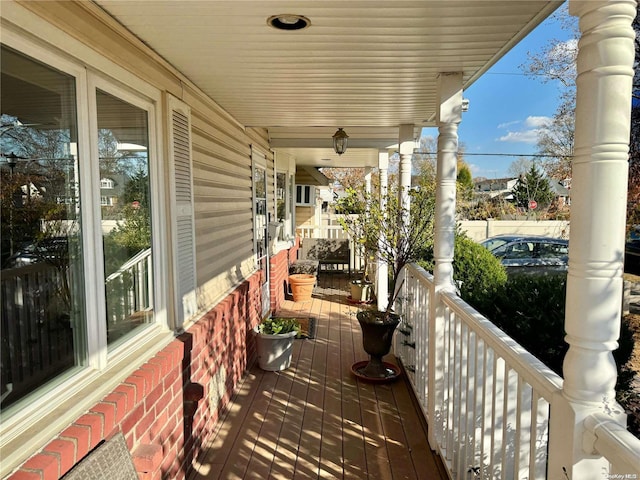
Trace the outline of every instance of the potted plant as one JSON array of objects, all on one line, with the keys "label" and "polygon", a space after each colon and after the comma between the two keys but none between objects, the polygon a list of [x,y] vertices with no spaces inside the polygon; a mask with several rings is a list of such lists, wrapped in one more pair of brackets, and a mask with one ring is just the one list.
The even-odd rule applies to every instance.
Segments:
[{"label": "potted plant", "polygon": [[362,304],[370,303],[373,298],[373,290],[374,282],[370,279],[367,268],[367,260],[365,260],[365,266],[362,277],[358,279],[351,280],[350,285],[350,298],[353,303]]},{"label": "potted plant", "polygon": [[364,261],[361,277],[351,280],[350,285],[350,295],[349,299],[352,303],[361,304],[369,303],[373,298],[373,289],[374,283],[370,276],[370,269],[371,261],[376,259],[372,255],[371,249],[375,239],[371,238],[367,238],[367,234],[375,232],[364,228],[364,219],[362,216],[370,213],[365,209],[364,202],[365,198],[358,195],[358,191],[351,188],[347,188],[347,195],[341,198],[335,205],[336,212],[342,215],[337,219],[345,231],[354,242],[357,251],[359,246],[362,250],[362,257]]},{"label": "potted plant", "polygon": [[398,276],[405,265],[419,259],[423,251],[432,243],[435,208],[435,196],[433,183],[426,181],[409,191],[410,205],[408,212],[399,202],[398,189],[389,187],[381,196],[373,196],[353,189],[347,190],[347,196],[337,204],[337,211],[344,212],[345,204],[351,211],[361,211],[359,215],[346,215],[340,219],[343,229],[364,246],[365,250],[373,258],[389,264],[389,299],[386,310],[380,311],[374,307],[361,310],[357,316],[363,335],[363,347],[370,356],[369,362],[359,362],[354,365],[354,372],[358,375],[373,379],[383,379],[396,376],[381,359],[389,352],[394,331],[400,321],[400,317],[393,310],[401,285],[397,285]]},{"label": "potted plant", "polygon": [[294,339],[300,332],[300,325],[296,318],[273,317],[269,317],[256,326],[254,330],[256,337],[256,347],[259,365],[261,369],[269,371],[277,371],[286,369],[290,366]]}]

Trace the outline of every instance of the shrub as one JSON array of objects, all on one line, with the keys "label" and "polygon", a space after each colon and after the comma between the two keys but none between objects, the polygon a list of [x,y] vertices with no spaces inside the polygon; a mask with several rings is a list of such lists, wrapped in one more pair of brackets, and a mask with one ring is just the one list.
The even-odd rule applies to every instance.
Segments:
[{"label": "shrub", "polygon": [[[457,233],[455,238],[453,268],[454,272],[453,277],[455,283],[458,287],[461,298],[478,308],[486,303],[491,303],[496,293],[507,281],[507,276],[504,268],[498,259],[491,254],[488,250],[461,233]],[[419,263],[427,270],[432,271],[434,266],[433,249],[430,247],[425,250]]]},{"label": "shrub", "polygon": [[508,282],[497,290],[492,302],[473,306],[541,361],[555,372],[562,376],[562,363],[568,346],[564,341],[564,322],[566,287],[566,277],[557,275],[531,276],[527,275],[511,276]]},{"label": "shrub", "polygon": [[[559,375],[562,376],[562,365],[568,346],[564,340],[565,333],[564,326],[565,317],[566,275],[547,275],[539,276],[519,275],[511,277],[492,297],[492,301],[481,305],[471,304],[479,311],[541,361]],[[625,367],[631,356],[633,345],[633,334],[627,323],[622,322],[619,343],[619,348],[612,353],[618,367],[618,391],[623,392],[629,388],[630,376]]]}]

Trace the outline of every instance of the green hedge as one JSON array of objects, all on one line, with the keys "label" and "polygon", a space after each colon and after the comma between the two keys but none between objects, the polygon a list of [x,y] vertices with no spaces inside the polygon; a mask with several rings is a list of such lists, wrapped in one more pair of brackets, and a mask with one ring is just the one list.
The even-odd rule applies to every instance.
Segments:
[{"label": "green hedge", "polygon": [[[539,276],[519,275],[509,277],[509,281],[496,291],[491,302],[478,305],[471,303],[474,307],[555,372],[562,377],[562,365],[568,346],[564,340],[565,303],[566,295],[566,275],[543,275]],[[626,322],[622,322],[618,349],[612,352],[618,368],[618,391],[627,391],[633,376],[625,367],[631,356],[634,344],[633,334]]]},{"label": "green hedge", "polygon": [[[464,235],[460,233],[455,238],[453,267],[454,271],[453,276],[461,297],[470,304],[475,306],[493,302],[493,298],[496,293],[507,282],[507,276],[504,268],[498,259],[493,256],[488,250]],[[429,271],[433,271],[434,262],[432,246],[425,248],[419,264]]]},{"label": "green hedge", "polygon": [[[454,280],[458,286],[461,297],[559,375],[562,375],[562,365],[568,346],[564,340],[564,326],[566,291],[566,275],[514,275],[507,277],[504,268],[496,258],[483,247],[462,234],[456,234],[454,257]],[[628,389],[632,375],[624,367],[630,358],[634,346],[633,335],[627,324],[623,322],[619,342],[619,347],[613,354],[618,366],[618,390],[622,392]],[[427,247],[424,251],[420,264],[429,271],[433,271],[434,260],[432,247]]]}]

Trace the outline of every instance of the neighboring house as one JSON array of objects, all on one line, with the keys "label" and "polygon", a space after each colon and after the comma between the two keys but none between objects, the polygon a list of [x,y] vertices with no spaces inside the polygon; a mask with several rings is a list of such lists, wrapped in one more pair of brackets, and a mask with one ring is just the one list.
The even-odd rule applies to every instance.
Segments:
[{"label": "neighboring house", "polygon": [[507,198],[511,196],[511,192],[517,183],[518,178],[509,178],[491,179],[480,179],[474,182],[474,194],[477,196],[489,196],[489,198],[494,198],[500,196]]},{"label": "neighboring house", "polygon": [[[318,207],[316,188],[324,184],[317,167],[378,168],[386,183],[389,152],[399,150],[401,186],[410,188],[412,153],[422,127],[438,127],[444,148],[438,154],[435,287],[429,305],[421,304],[410,311],[441,315],[424,332],[456,318],[465,307],[449,282],[455,221],[455,155],[464,91],[562,3],[548,0],[473,2],[417,1],[397,2],[304,2],[297,6],[285,1],[42,1],[3,0],[0,13],[1,113],[17,120],[2,126],[2,153],[9,151],[10,132],[29,129],[22,141],[65,154],[65,171],[49,194],[65,200],[18,224],[2,216],[2,248],[15,249],[14,235],[34,242],[43,227],[66,223],[65,236],[45,243],[47,261],[1,270],[0,477],[14,480],[59,479],[107,439],[121,431],[143,479],[186,479],[214,434],[216,423],[256,355],[251,329],[283,303],[289,263],[297,257],[296,223],[306,216],[293,210]],[[623,431],[614,400],[615,369],[610,353],[616,343],[622,283],[623,197],[609,194],[626,188],[625,161],[633,54],[633,1],[572,1],[573,11],[587,24],[586,55],[580,50],[576,145],[582,173],[572,182],[573,208],[581,213],[572,222],[572,288],[567,289],[567,340],[570,345],[565,383],[529,396],[552,410],[553,448],[549,448],[549,478],[601,479],[607,448],[585,424],[591,413],[609,414],[608,422]],[[136,146],[129,170],[139,173],[150,195],[150,208],[131,213],[117,240],[109,243],[105,203],[111,202],[109,175],[101,178],[102,151],[114,151],[118,144]],[[516,457],[528,476],[540,476],[540,459],[514,453],[524,437],[507,444],[506,436],[524,426],[511,418],[513,393],[522,390],[520,372],[503,370],[497,377],[518,378],[501,390],[493,383],[494,405],[509,407],[508,423],[496,433],[505,445],[494,457]],[[465,394],[476,382],[459,380],[477,354],[460,351],[416,366],[414,376],[424,383],[456,383],[457,394]],[[434,396],[429,398],[430,422],[455,420],[464,430],[449,431],[445,448],[430,438],[431,447],[446,456],[466,449],[473,424]],[[349,150],[340,155],[332,150],[332,137],[342,126],[349,135]],[[459,367],[449,375],[424,376],[423,366],[441,367],[447,362]],[[465,345],[472,334],[457,326],[448,344]],[[276,221],[284,226],[278,242],[269,241]],[[529,421],[528,438],[538,442],[537,423]],[[497,335],[490,333],[480,339],[493,347]],[[608,159],[603,170],[589,151]],[[612,446],[614,459],[627,439]],[[463,477],[472,464],[459,462]],[[524,361],[528,374],[541,373]]]},{"label": "neighboring house", "polygon": [[552,179],[549,182],[551,190],[555,193],[558,206],[570,205],[570,192],[569,188],[565,186],[562,182]]},{"label": "neighboring house", "polygon": [[315,229],[321,226],[321,215],[323,207],[323,197],[320,189],[327,189],[331,181],[316,168],[298,167],[296,171],[295,181],[296,185],[295,210],[296,229],[298,232]]},{"label": "neighboring house", "polygon": [[124,186],[126,182],[126,177],[121,174],[110,174],[110,175],[102,177],[100,181],[100,185],[101,207],[114,207],[118,205],[119,199],[124,194]]},{"label": "neighboring house", "polygon": [[[490,198],[502,197],[507,200],[513,200],[512,192],[518,181],[518,178],[513,178],[507,177],[498,179],[480,179],[474,180],[474,195],[477,197],[483,197],[487,196]],[[562,183],[550,178],[549,183],[550,187],[555,194],[557,199],[562,205],[569,204],[569,189],[565,187]]]}]

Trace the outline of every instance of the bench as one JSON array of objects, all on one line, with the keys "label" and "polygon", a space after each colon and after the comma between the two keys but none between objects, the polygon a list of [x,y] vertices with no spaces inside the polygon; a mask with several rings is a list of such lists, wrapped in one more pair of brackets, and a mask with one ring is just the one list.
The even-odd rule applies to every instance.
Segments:
[{"label": "bench", "polygon": [[337,266],[347,266],[349,275],[351,274],[351,252],[348,239],[326,239],[304,238],[299,253],[299,262],[310,261],[317,261],[320,269],[324,266],[327,267],[331,266],[333,271],[344,271],[344,268],[338,270]]}]

